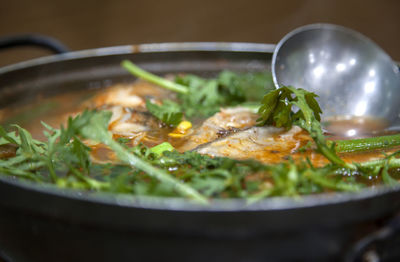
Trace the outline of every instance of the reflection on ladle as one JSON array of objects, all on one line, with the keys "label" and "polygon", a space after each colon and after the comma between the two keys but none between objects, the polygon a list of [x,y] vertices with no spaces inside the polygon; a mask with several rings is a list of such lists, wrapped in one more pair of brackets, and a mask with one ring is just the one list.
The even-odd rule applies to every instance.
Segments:
[{"label": "reflection on ladle", "polygon": [[324,120],[323,125],[325,130],[331,135],[346,138],[352,138],[350,139],[369,137],[369,136],[388,135],[387,131],[385,131],[389,124],[386,120],[366,117],[329,117]]}]

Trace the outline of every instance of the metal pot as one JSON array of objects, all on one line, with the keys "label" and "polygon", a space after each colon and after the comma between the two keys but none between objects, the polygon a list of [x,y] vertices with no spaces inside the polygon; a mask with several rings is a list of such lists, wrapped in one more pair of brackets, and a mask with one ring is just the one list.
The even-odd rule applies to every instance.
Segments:
[{"label": "metal pot", "polygon": [[[310,196],[294,199],[281,197],[266,199],[249,206],[242,200],[215,200],[208,206],[200,206],[183,199],[158,198],[103,194],[95,194],[70,190],[61,190],[53,187],[18,181],[2,176],[0,180],[0,248],[2,257],[8,261],[156,261],[162,260],[189,261],[274,261],[290,260],[357,261],[373,254],[387,260],[400,257],[399,251],[395,248],[398,243],[400,223],[396,216],[400,209],[400,188],[377,187],[366,189],[359,193],[339,193]],[[3,107],[38,94],[50,95],[85,88],[105,86],[112,83],[132,81],[133,77],[120,67],[122,59],[130,59],[145,69],[158,74],[186,72],[204,75],[211,75],[224,69],[239,71],[252,71],[269,70],[274,45],[245,43],[164,43],[104,48],[59,54],[0,68],[0,103]]]}]

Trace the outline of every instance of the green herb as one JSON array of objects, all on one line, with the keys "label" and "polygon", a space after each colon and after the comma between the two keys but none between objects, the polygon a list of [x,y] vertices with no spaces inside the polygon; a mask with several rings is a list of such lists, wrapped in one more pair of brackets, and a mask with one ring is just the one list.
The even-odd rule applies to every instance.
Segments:
[{"label": "green herb", "polygon": [[[345,163],[336,153],[336,147],[340,150],[349,152],[363,150],[368,150],[374,148],[386,148],[398,144],[400,137],[399,135],[372,138],[349,141],[339,141],[338,145],[334,142],[326,140],[321,127],[320,120],[321,109],[315,99],[316,95],[305,90],[291,87],[282,87],[265,95],[259,110],[260,117],[258,121],[260,125],[267,124],[271,124],[276,126],[289,128],[293,125],[297,125],[306,130],[314,141],[318,151],[326,157],[332,163],[329,169],[336,169],[336,174],[348,174],[355,172],[365,176],[382,174],[383,181],[387,184],[393,185],[394,181],[388,174],[389,168],[396,168],[400,163],[399,159],[395,158],[396,154],[384,159],[360,163]],[[331,183],[323,180],[326,176],[321,174],[325,167],[317,169],[312,168],[308,175],[313,178],[315,183],[320,183],[326,187],[332,187]],[[340,188],[344,189],[348,187],[351,189],[353,185],[339,184],[335,184],[336,189]],[[295,113],[292,106],[296,106],[298,110]]]},{"label": "green herb", "polygon": [[[176,77],[175,82],[159,77],[141,69],[129,61],[124,60],[121,65],[134,75],[138,77],[159,85],[163,88],[177,92],[178,102],[180,109],[176,107],[174,112],[184,112],[185,116],[189,118],[198,117],[208,117],[219,111],[221,107],[236,106],[249,101],[258,100],[264,93],[273,89],[272,78],[270,73],[236,73],[229,71],[223,71],[215,78],[206,79],[198,76],[189,74],[182,76]],[[156,117],[164,121],[160,116],[161,113],[158,109]]]},{"label": "green herb", "polygon": [[[176,190],[183,195],[193,199],[201,203],[207,203],[206,199],[194,189],[171,176],[164,171],[157,168],[131,153],[113,139],[111,134],[107,129],[111,114],[108,112],[103,111],[86,118],[87,123],[79,129],[79,133],[84,137],[100,142],[110,147],[117,155],[119,160],[127,164],[144,172],[148,175],[157,179],[162,183],[165,183],[172,186]],[[86,111],[81,117],[85,119],[85,114],[90,115],[90,111]]]},{"label": "green herb", "polygon": [[[252,160],[241,161],[219,157],[214,158],[194,152],[179,153],[167,142],[151,148],[140,146],[130,148],[113,139],[111,135],[107,130],[107,126],[110,116],[108,112],[85,111],[80,115],[69,119],[66,128],[55,129],[45,124],[48,141],[45,143],[34,140],[26,130],[18,127],[18,134],[0,131],[3,138],[10,143],[16,144],[19,148],[14,158],[0,160],[0,171],[7,174],[37,181],[56,184],[60,187],[137,194],[147,194],[165,196],[172,196],[179,195],[194,199],[202,203],[206,202],[204,195],[210,197],[237,197],[254,199],[254,195],[265,194],[263,180],[271,180],[275,186],[269,195],[286,195],[291,196],[307,193],[323,192],[324,187],[319,185],[323,180],[330,187],[336,187],[336,178],[323,177],[317,180],[306,174],[306,164],[296,165],[292,162],[269,166]],[[93,163],[90,159],[90,148],[83,144],[82,139],[88,139],[100,142],[112,149],[117,155],[118,162],[111,165],[104,165]],[[261,180],[252,182],[246,179],[253,174],[260,174]],[[339,190],[354,190],[357,186],[349,188],[339,188]]]},{"label": "green herb", "polygon": [[187,76],[177,78],[176,82],[181,84],[187,86],[189,91],[187,94],[178,94],[178,99],[180,102],[183,110],[188,118],[195,116],[209,116],[219,111],[220,107],[224,104],[223,97],[219,93],[219,89],[217,80],[213,79],[208,80],[192,75],[185,75]]},{"label": "green herb", "polygon": [[[292,87],[282,87],[265,95],[262,101],[262,104],[259,110],[260,117],[258,121],[260,125],[271,124],[280,127],[290,128],[293,124],[299,126],[307,131],[316,144],[318,151],[334,164],[344,167],[355,169],[354,165],[345,163],[342,159],[337,156],[334,145],[329,146],[324,136],[320,122],[320,115],[322,112],[316,100],[315,99],[316,95],[303,89],[296,89]],[[297,112],[293,112],[293,106],[298,108]]]},{"label": "green herb", "polygon": [[[41,171],[49,174],[50,181],[60,186],[78,187],[98,190],[109,189],[110,184],[90,178],[90,168],[92,164],[89,157],[90,148],[82,143],[81,138],[100,142],[108,146],[117,154],[119,161],[139,170],[144,172],[149,176],[169,185],[175,190],[181,194],[202,203],[207,203],[206,199],[194,189],[171,176],[163,170],[159,169],[132,153],[119,143],[113,139],[111,133],[107,130],[109,120],[111,115],[109,112],[86,111],[74,118],[69,118],[67,128],[54,129],[44,123],[47,130],[45,134],[48,139],[47,143],[43,143],[32,139],[31,135],[23,128],[16,126],[19,135],[17,140],[12,137],[14,133],[6,134],[1,130],[3,138],[19,147],[14,158],[1,160],[0,164],[3,168],[1,171],[11,175],[16,175],[38,180],[48,181],[48,179],[44,179],[38,171],[39,166],[47,168]],[[75,183],[77,181],[83,182],[83,184]],[[70,177],[74,178],[71,182]]]},{"label": "green herb", "polygon": [[[271,81],[268,76],[271,74],[261,73],[257,73],[250,77],[250,74],[242,74],[229,71],[223,71],[215,78],[207,79],[188,74],[175,79],[175,82],[179,83],[188,87],[189,91],[188,94],[178,94],[178,99],[181,103],[184,112],[187,117],[200,116],[207,117],[212,115],[219,111],[221,107],[227,107],[240,105],[254,100],[257,95],[261,93],[263,94],[271,90],[271,86],[267,84]],[[250,92],[247,90],[253,90]]]},{"label": "green herb", "polygon": [[271,175],[273,184],[266,187],[259,186],[257,191],[247,197],[250,204],[260,200],[266,197],[279,196],[289,196],[296,197],[303,194],[312,194],[324,192],[327,189],[338,191],[347,191],[354,192],[358,191],[364,187],[364,185],[354,180],[354,177],[343,175],[349,170],[345,169],[341,169],[339,172],[336,166],[328,165],[319,168],[315,168],[306,161],[299,161],[295,163],[291,159],[289,161],[267,167],[267,169]]},{"label": "green herb", "polygon": [[244,96],[246,101],[255,101],[259,103],[261,97],[262,97],[267,93],[275,89],[272,78],[272,74],[269,72],[260,72],[242,73],[238,73],[230,71],[222,71],[218,76],[218,80],[221,86],[224,86],[224,88],[228,89],[231,94],[230,96],[235,96],[235,94],[240,98]]},{"label": "green herb", "polygon": [[170,100],[163,100],[163,104],[159,105],[152,103],[148,100],[146,100],[146,107],[152,115],[153,115],[164,123],[170,126],[176,127],[182,120],[183,114],[179,105],[176,103]]}]

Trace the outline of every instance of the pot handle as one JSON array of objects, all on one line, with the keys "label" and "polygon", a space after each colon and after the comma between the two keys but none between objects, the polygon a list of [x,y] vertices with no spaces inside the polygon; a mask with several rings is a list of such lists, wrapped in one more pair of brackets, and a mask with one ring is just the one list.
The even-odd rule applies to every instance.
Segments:
[{"label": "pot handle", "polygon": [[25,34],[23,35],[14,35],[10,36],[0,37],[0,50],[8,48],[12,48],[22,46],[35,46],[47,49],[57,54],[68,52],[70,50],[66,46],[59,41],[51,37],[38,34]]},{"label": "pot handle", "polygon": [[372,261],[382,261],[377,246],[381,243],[386,241],[390,241],[391,238],[396,237],[400,234],[400,213],[393,218],[383,227],[369,234],[358,241],[354,244],[347,254],[344,261],[347,262]]}]

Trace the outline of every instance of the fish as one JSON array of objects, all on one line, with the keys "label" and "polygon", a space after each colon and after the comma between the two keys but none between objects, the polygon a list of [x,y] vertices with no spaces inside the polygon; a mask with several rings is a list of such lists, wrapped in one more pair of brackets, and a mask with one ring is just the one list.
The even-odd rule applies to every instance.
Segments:
[{"label": "fish", "polygon": [[[205,154],[214,157],[226,157],[239,160],[252,159],[257,160],[265,164],[275,164],[290,160],[297,161],[304,160],[308,158],[313,165],[317,167],[323,166],[329,163],[328,159],[318,152],[312,139],[307,132],[296,126],[288,130],[271,126],[255,126],[233,133],[225,137],[219,138],[200,145],[192,150],[201,154]],[[338,153],[339,157],[348,163],[359,162],[357,163],[381,159],[386,154],[390,154],[399,150],[399,146],[383,151],[377,150],[373,150],[356,153]]]},{"label": "fish", "polygon": [[299,148],[310,138],[303,134],[301,128],[295,126],[286,132],[285,129],[271,126],[254,126],[243,130],[239,131],[222,138],[216,139],[207,143],[200,145],[193,150],[201,154],[206,154],[215,157],[227,157],[241,160],[246,159],[255,159],[261,162],[270,164],[273,163],[278,163],[288,159],[297,152]]},{"label": "fish", "polygon": [[[108,111],[112,113],[108,128],[115,138],[123,137],[131,140],[131,147],[146,142],[149,133],[155,133],[163,127],[163,123],[147,111],[146,104],[146,99],[154,103],[160,104],[163,99],[171,97],[171,93],[152,84],[144,81],[138,81],[133,84],[118,84],[104,90],[82,105],[83,108],[102,110]],[[156,143],[161,141],[157,141],[153,143]]]},{"label": "fish", "polygon": [[176,149],[180,151],[186,151],[191,150],[197,147],[202,144],[208,143],[215,140],[219,138],[228,136],[233,133],[240,131],[255,125],[258,118],[258,115],[251,110],[245,107],[236,107],[232,108],[221,108],[220,112],[217,113],[205,120],[199,127],[195,128],[195,130],[190,136],[186,138],[186,142]]}]

